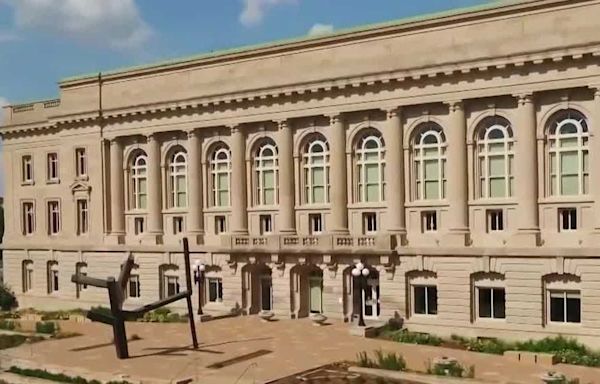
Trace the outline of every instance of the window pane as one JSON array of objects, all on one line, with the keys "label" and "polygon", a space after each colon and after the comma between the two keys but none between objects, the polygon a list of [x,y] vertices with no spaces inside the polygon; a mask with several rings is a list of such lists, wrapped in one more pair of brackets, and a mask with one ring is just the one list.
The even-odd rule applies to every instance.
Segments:
[{"label": "window pane", "polygon": [[438,148],[436,147],[432,147],[434,148],[425,148],[423,149],[423,153],[424,157],[432,158],[433,157],[437,157],[438,155]]},{"label": "window pane", "polygon": [[228,199],[228,192],[226,191],[223,191],[219,192],[218,196],[219,202],[218,200],[217,205],[222,206],[226,206],[229,204]]},{"label": "window pane", "polygon": [[506,193],[506,181],[503,177],[498,179],[491,179],[490,182],[490,194],[489,192],[490,197],[505,197]]},{"label": "window pane", "polygon": [[369,183],[378,183],[379,181],[379,168],[378,164],[367,164],[365,166],[366,182]]},{"label": "window pane", "polygon": [[581,302],[579,298],[575,298],[567,297],[567,322],[580,323],[581,321]]},{"label": "window pane", "polygon": [[374,184],[376,185],[367,185],[366,190],[366,201],[369,202],[374,202],[379,201],[379,184]]},{"label": "window pane", "polygon": [[324,188],[319,186],[320,187],[313,187],[313,203],[323,203],[325,202],[324,193]]},{"label": "window pane", "polygon": [[561,297],[550,297],[550,320],[553,322],[564,322],[565,317],[564,310],[564,299]]},{"label": "window pane", "polygon": [[417,314],[425,314],[425,287],[414,287],[414,313]]},{"label": "window pane", "polygon": [[578,159],[578,152],[567,152],[561,154],[561,174],[574,174],[578,173],[579,168]]},{"label": "window pane", "polygon": [[488,149],[489,147],[489,152],[504,152],[504,143],[500,142],[501,143],[490,143]]},{"label": "window pane", "polygon": [[428,314],[434,315],[437,314],[437,288],[435,287],[427,287],[428,310]]},{"label": "window pane", "polygon": [[272,171],[264,171],[263,174],[263,187],[266,188],[273,188],[275,183],[274,176],[274,172]]},{"label": "window pane", "polygon": [[184,207],[187,205],[186,198],[186,194],[182,192],[177,194],[177,207]]},{"label": "window pane", "polygon": [[270,205],[274,204],[275,199],[274,198],[275,194],[273,189],[266,189],[264,192],[264,204],[266,205]]},{"label": "window pane", "polygon": [[492,290],[488,288],[478,288],[479,296],[479,318],[491,318],[492,316],[491,308],[492,298]]},{"label": "window pane", "polygon": [[563,138],[560,140],[560,144],[561,148],[564,147],[575,147],[578,145],[577,141],[578,141],[577,137],[572,137],[574,138]]},{"label": "window pane", "polygon": [[185,177],[181,176],[178,176],[176,180],[177,190],[182,191],[184,191],[186,188],[186,182]]},{"label": "window pane", "polygon": [[570,176],[563,176],[561,179],[561,194],[564,195],[576,195],[579,193],[578,182],[578,177],[577,175],[574,175]]},{"label": "window pane", "polygon": [[209,285],[209,301],[212,302],[216,302],[217,300],[217,282],[214,280],[210,280]]},{"label": "window pane", "polygon": [[140,195],[139,198],[139,209],[145,209],[147,205],[147,200],[146,195]]},{"label": "window pane", "polygon": [[494,289],[493,291],[493,295],[494,303],[493,301],[494,314],[494,318],[503,319],[505,318],[505,290],[503,289]]},{"label": "window pane", "polygon": [[145,179],[139,179],[139,193],[146,193],[147,189],[147,180]]},{"label": "window pane", "polygon": [[439,168],[438,164],[439,164],[437,160],[429,160],[424,163],[424,171],[425,175],[424,176],[425,180],[437,180],[439,177]]},{"label": "window pane", "polygon": [[429,181],[425,183],[425,199],[438,199],[440,198],[439,193],[439,182],[437,181]]},{"label": "window pane", "polygon": [[501,176],[505,174],[505,160],[503,156],[495,156],[489,158],[489,170],[490,168],[489,176]]},{"label": "window pane", "polygon": [[312,181],[313,185],[324,185],[324,168],[320,167],[316,168],[313,168],[312,171],[313,176]]}]

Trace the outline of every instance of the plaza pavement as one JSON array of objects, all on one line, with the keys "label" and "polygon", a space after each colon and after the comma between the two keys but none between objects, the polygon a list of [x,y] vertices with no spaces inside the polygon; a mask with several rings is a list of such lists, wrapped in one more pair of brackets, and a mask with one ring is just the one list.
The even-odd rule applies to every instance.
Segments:
[{"label": "plaza pavement", "polygon": [[[428,359],[443,356],[455,357],[465,366],[476,365],[476,378],[497,383],[541,384],[540,375],[549,369],[544,367],[510,361],[504,357],[435,347],[411,345],[372,339],[366,339],[349,335],[349,325],[338,322],[316,328],[308,319],[275,321],[266,323],[253,316],[222,319],[203,323],[197,325],[201,348],[195,351],[190,348],[191,342],[188,324],[127,323],[128,336],[137,335],[142,338],[129,344],[131,359],[118,360],[112,342],[112,331],[109,326],[91,323],[62,323],[62,330],[80,332],[83,336],[28,345],[4,351],[0,356],[3,368],[14,364],[37,368],[44,368],[101,380],[111,380],[120,376],[145,383],[175,383],[178,379],[195,378],[194,383],[216,384],[263,383],[322,365],[343,360],[355,360],[358,352],[380,349],[402,353],[410,369],[425,371]],[[568,376],[580,378],[581,384],[600,383],[600,369],[561,365],[551,368]],[[218,364],[239,357],[239,361],[229,364]]]}]

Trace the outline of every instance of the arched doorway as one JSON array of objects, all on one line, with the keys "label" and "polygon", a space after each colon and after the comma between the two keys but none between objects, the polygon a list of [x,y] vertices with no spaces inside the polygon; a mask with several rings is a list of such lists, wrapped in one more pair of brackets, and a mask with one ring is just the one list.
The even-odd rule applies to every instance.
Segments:
[{"label": "arched doorway", "polygon": [[364,266],[370,271],[362,294],[356,279],[351,274],[354,264],[344,269],[343,274],[344,308],[344,321],[352,321],[358,317],[361,310],[365,319],[378,319],[380,312],[380,297],[379,274],[377,270],[371,266]]},{"label": "arched doorway", "polygon": [[273,296],[271,270],[266,264],[252,264],[242,267],[242,289],[243,293],[242,302],[243,309],[246,314],[256,314],[262,311],[271,311],[273,306]]},{"label": "arched doorway", "polygon": [[298,265],[292,268],[290,275],[292,292],[292,309],[293,317],[298,318],[308,317],[312,313],[323,313],[323,300],[322,296],[323,288],[323,274],[320,268],[312,264],[310,265]]}]

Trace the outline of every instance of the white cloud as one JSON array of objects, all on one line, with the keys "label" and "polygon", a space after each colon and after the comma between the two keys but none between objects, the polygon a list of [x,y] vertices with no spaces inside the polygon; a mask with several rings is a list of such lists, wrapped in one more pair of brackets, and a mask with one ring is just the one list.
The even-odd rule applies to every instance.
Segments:
[{"label": "white cloud", "polygon": [[333,25],[327,24],[323,24],[317,23],[311,27],[308,33],[309,36],[314,36],[328,34],[333,33],[334,29]]},{"label": "white cloud", "polygon": [[146,42],[153,32],[142,18],[134,0],[1,0],[13,7],[16,26],[21,29],[30,29],[65,36],[86,43],[98,44],[120,49],[137,47]]},{"label": "white cloud", "polygon": [[244,8],[239,18],[241,23],[246,26],[253,26],[257,25],[261,23],[267,10],[275,6],[283,4],[293,4],[297,2],[297,0],[243,0],[244,4]]},{"label": "white cloud", "polygon": [[7,31],[0,31],[0,43],[8,42],[18,40],[18,36],[15,33]]}]

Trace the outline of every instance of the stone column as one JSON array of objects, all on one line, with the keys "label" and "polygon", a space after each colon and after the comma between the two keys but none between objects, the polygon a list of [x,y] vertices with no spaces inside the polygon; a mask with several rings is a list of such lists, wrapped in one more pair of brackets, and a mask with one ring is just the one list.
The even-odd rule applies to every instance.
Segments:
[{"label": "stone column", "polygon": [[523,245],[535,246],[539,243],[538,192],[538,159],[536,133],[536,113],[532,94],[517,95],[518,101],[516,124],[514,132],[515,136],[515,162],[516,166],[514,170],[516,196],[518,203],[518,233],[515,238],[518,245]]},{"label": "stone column", "polygon": [[124,193],[123,156],[123,145],[117,137],[110,140],[110,193],[111,231],[110,233],[113,240],[117,243],[121,243],[125,234],[125,223],[124,208],[125,210]]},{"label": "stone column", "polygon": [[[590,119],[592,123],[589,129],[590,134],[589,151],[589,163],[590,165],[600,164],[600,85],[596,85],[591,87],[594,93],[594,99],[591,113],[592,115]],[[593,224],[595,237],[600,234],[600,169],[597,169],[593,166],[589,167],[590,177],[589,186],[590,194],[594,202],[594,213],[595,220]],[[595,244],[597,244],[597,240],[596,238]]]},{"label": "stone column", "polygon": [[240,235],[244,235],[248,234],[247,203],[246,195],[248,187],[247,187],[245,163],[245,136],[239,125],[232,128],[231,141],[231,159],[232,163],[231,186],[231,203],[232,215],[231,232]]},{"label": "stone column", "polygon": [[160,143],[155,134],[150,134],[147,139],[148,174],[148,234],[158,242],[163,233],[162,212],[162,195],[161,164]]},{"label": "stone column", "polygon": [[280,213],[279,232],[287,234],[293,234],[296,232],[295,227],[295,212],[294,207],[295,203],[294,188],[294,169],[293,146],[293,132],[288,121],[284,120],[279,122],[279,126],[278,147],[279,151],[278,155],[279,165],[279,195]]},{"label": "stone column", "polygon": [[450,205],[449,210],[448,229],[452,237],[458,236],[457,245],[468,245],[468,235],[469,231],[468,214],[468,193],[467,189],[468,181],[467,153],[466,134],[467,129],[465,116],[464,105],[462,101],[454,101],[448,103],[449,107],[449,125],[446,133],[448,145],[447,154],[448,163],[446,169],[448,189],[447,190],[447,199]]},{"label": "stone column", "polygon": [[204,224],[202,199],[203,193],[202,181],[201,142],[200,134],[197,130],[188,131],[188,165],[187,170],[188,192],[188,202],[187,231],[194,243],[201,244],[203,240],[204,230]]},{"label": "stone column", "polygon": [[400,237],[398,244],[404,244],[406,235],[405,214],[404,171],[403,136],[403,131],[400,108],[395,108],[387,111],[387,123],[385,127],[384,134],[386,153],[385,159],[386,161],[385,172],[387,212],[388,228],[389,232]]},{"label": "stone column", "polygon": [[348,234],[347,189],[346,148],[346,138],[345,125],[341,115],[330,116],[330,180],[330,188],[331,194],[330,198],[331,214],[331,224],[328,231],[335,234]]}]

